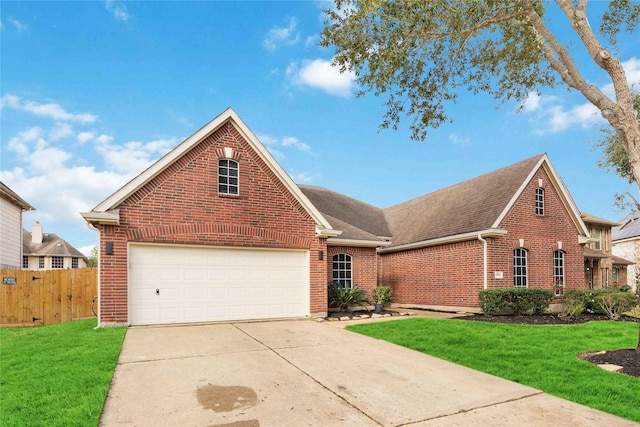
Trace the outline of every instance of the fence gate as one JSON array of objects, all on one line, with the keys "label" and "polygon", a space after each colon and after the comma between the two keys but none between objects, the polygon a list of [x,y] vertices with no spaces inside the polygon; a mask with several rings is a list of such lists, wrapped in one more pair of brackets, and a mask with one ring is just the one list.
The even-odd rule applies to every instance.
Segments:
[{"label": "fence gate", "polygon": [[0,292],[0,325],[45,325],[65,322],[77,319],[93,317],[92,302],[97,295],[97,267],[90,268],[34,271],[28,270],[0,270],[2,281]]}]

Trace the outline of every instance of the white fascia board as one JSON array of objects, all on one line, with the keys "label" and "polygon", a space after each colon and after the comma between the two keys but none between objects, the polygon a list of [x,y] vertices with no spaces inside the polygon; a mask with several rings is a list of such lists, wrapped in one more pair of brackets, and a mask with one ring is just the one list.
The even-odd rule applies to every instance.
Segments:
[{"label": "white fascia board", "polygon": [[507,230],[499,229],[488,229],[479,231],[444,237],[401,245],[388,248],[384,248],[379,251],[379,253],[389,253],[423,248],[445,244],[474,240],[478,240],[478,236],[487,237],[500,237],[507,234]]},{"label": "white fascia board", "polygon": [[107,212],[99,212],[93,211],[85,213],[81,213],[81,216],[90,224],[116,225],[119,225],[119,209],[115,209]]},{"label": "white fascia board", "polygon": [[316,227],[316,236],[320,238],[333,238],[338,236],[342,234],[344,232],[340,230],[321,228],[317,226]]},{"label": "white fascia board", "polygon": [[266,148],[233,110],[229,108],[230,114],[237,128],[243,136],[260,156],[262,159],[272,170],[310,215],[318,225],[326,230],[333,230],[331,225],[304,194],[289,175],[284,170]]},{"label": "white fascia board", "polygon": [[589,236],[588,230],[573,199],[562,181],[553,167],[546,152],[532,169],[527,177],[518,189],[492,226],[492,228],[498,228],[501,222],[515,203],[540,167],[542,166],[545,170],[550,179],[552,184],[560,196],[561,201],[567,210],[580,234]]},{"label": "white fascia board", "polygon": [[216,130],[225,123],[231,116],[233,109],[229,108],[194,133],[165,155],[106,199],[92,210],[103,212],[116,207],[152,179],[163,171],[190,150],[194,146]]},{"label": "white fascia board", "polygon": [[232,108],[229,108],[186,139],[163,157],[114,193],[93,209],[93,211],[102,212],[115,208],[127,198],[172,164],[196,145],[227,122],[231,121],[251,146],[293,194],[318,225],[328,230],[332,229],[330,224],[309,200],[264,146]]},{"label": "white fascia board", "polygon": [[327,238],[327,246],[340,246],[363,247],[386,247],[392,244],[390,243],[392,242],[363,240],[349,239],[331,238]]}]

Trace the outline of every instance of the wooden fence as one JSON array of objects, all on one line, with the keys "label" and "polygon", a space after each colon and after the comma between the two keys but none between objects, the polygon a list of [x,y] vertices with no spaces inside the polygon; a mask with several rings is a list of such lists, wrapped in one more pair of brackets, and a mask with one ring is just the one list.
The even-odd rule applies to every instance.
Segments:
[{"label": "wooden fence", "polygon": [[0,270],[2,281],[0,292],[0,325],[45,325],[66,322],[77,319],[94,317],[92,310],[93,300],[96,296],[95,308],[97,312],[97,268],[90,268],[55,270],[32,271],[28,270]]}]

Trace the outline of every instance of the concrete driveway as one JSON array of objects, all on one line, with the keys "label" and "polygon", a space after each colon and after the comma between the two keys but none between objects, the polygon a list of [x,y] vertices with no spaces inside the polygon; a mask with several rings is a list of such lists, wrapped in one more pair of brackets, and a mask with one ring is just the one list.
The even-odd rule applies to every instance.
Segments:
[{"label": "concrete driveway", "polygon": [[638,424],[564,400],[546,395],[538,390],[475,371],[395,345],[363,336],[332,326],[307,320],[160,327],[136,327],[128,329],[100,423],[103,426],[215,426],[219,427],[316,426],[511,426],[515,425],[538,426],[634,426]]}]

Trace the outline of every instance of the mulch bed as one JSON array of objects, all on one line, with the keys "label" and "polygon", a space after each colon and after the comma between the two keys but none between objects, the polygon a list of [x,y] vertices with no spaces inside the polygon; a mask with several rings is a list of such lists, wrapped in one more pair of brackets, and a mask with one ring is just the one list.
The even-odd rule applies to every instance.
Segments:
[{"label": "mulch bed", "polygon": [[[500,323],[519,324],[542,325],[555,325],[578,324],[593,321],[609,321],[608,317],[604,315],[588,314],[583,314],[569,319],[553,315],[513,316],[485,316],[480,314],[458,317],[455,319]],[[616,372],[639,378],[640,378],[640,353],[636,353],[634,349],[617,349],[617,350],[585,352],[578,354],[577,357],[597,365],[615,365],[623,368]],[[640,324],[640,319],[623,315],[618,321],[635,322]]]}]

